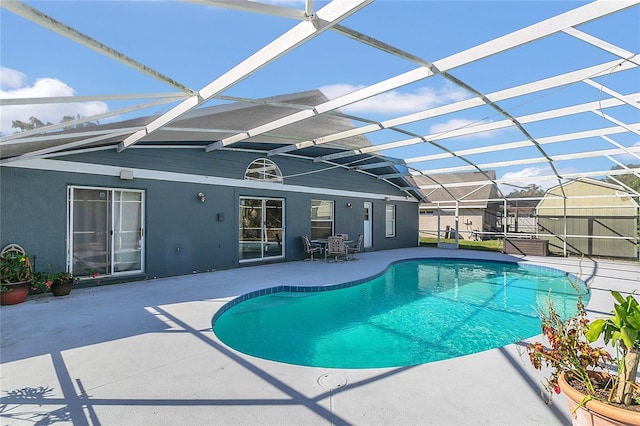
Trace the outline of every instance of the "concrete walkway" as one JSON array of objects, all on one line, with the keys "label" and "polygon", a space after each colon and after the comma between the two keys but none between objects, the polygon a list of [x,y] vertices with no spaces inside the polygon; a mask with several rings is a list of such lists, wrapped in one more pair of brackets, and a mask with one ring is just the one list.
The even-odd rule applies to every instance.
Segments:
[{"label": "concrete walkway", "polygon": [[211,317],[223,304],[238,295],[260,288],[282,285],[316,285],[340,283],[375,275],[396,259],[424,257],[464,257],[513,260],[545,265],[576,273],[589,280],[594,290],[588,308],[594,317],[609,313],[612,307],[609,287],[625,292],[640,291],[640,265],[632,263],[554,258],[518,258],[491,252],[416,248],[359,254],[360,261],[343,263],[291,262],[125,284],[74,290],[68,297],[34,296],[21,305],[1,307],[1,424],[150,425],[349,425],[480,425],[571,424],[563,395],[555,396],[553,405],[547,406],[540,397],[540,374],[529,365],[521,345],[516,344],[456,359],[402,368],[352,370],[302,367],[263,360],[239,353],[223,345],[211,330]]}]

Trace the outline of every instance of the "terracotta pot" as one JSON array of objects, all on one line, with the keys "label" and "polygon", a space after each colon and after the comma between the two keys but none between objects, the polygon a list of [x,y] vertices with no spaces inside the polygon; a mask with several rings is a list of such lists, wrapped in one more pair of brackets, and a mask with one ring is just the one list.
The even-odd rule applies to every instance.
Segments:
[{"label": "terracotta pot", "polygon": [[3,284],[3,286],[8,287],[12,290],[0,293],[0,305],[12,305],[21,303],[25,301],[29,293],[30,289],[30,285],[26,283],[16,283],[12,284]]},{"label": "terracotta pot", "polygon": [[54,296],[64,296],[69,295],[71,291],[73,286],[73,282],[71,281],[63,281],[52,284],[50,288],[51,292]]},{"label": "terracotta pot", "polygon": [[[565,377],[566,373],[562,373],[559,378],[558,383],[562,392],[567,396],[569,408],[572,416],[572,422],[574,426],[590,425],[597,426],[611,425],[620,426],[640,426],[640,416],[637,411],[626,410],[597,400],[591,400],[576,410],[576,407],[584,400],[585,395],[570,386]],[[604,375],[606,373],[595,373]]]}]

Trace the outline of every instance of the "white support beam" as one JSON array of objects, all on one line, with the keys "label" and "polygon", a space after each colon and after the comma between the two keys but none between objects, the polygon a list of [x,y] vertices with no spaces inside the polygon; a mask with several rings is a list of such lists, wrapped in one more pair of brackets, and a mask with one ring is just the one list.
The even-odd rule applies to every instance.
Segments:
[{"label": "white support beam", "polygon": [[120,145],[118,149],[122,151],[153,131],[169,123],[176,118],[214,97],[218,94],[248,77],[258,70],[294,49],[359,10],[374,0],[358,0],[356,1],[334,1],[317,12],[319,16],[330,23],[327,27],[318,28],[311,22],[301,22],[285,33],[200,90],[198,95],[186,100],[171,110],[156,119],[143,131],[137,132],[125,139]]},{"label": "white support beam", "polygon": [[[604,135],[626,133],[627,130],[617,126],[612,127],[552,136],[537,139],[538,143],[542,145],[555,143],[566,142],[594,137],[607,137]],[[526,147],[531,147],[530,141],[524,140],[515,142],[503,143],[497,145],[483,146],[482,147],[456,151],[457,156],[464,157],[472,155],[496,152]],[[407,158],[404,160],[406,164],[411,164],[436,160],[453,157],[453,155],[446,153],[441,153],[437,154]],[[635,123],[630,126],[640,130],[640,123]],[[619,148],[624,149],[621,145],[617,145]]]},{"label": "white support beam", "polygon": [[305,0],[305,15],[308,17],[310,17],[314,15],[315,14],[314,10],[314,0]]},{"label": "white support beam", "polygon": [[182,0],[184,2],[212,7],[216,7],[253,13],[290,18],[302,21],[308,18],[304,11],[287,7],[278,6],[273,4],[244,0]]},{"label": "white support beam", "polygon": [[[327,143],[354,136],[362,135],[384,129],[389,129],[414,122],[473,108],[484,104],[480,98],[472,98],[391,119],[378,123],[364,126],[306,141],[269,151],[268,155],[274,155],[316,145]],[[487,95],[488,98],[495,102],[507,100],[516,97],[551,89],[581,81],[590,77],[597,77],[631,69],[636,65],[627,62],[620,64],[620,60],[606,63],[594,66],[533,82],[499,91]]]},{"label": "white support beam", "polygon": [[[420,172],[424,174],[456,173],[476,170],[476,168],[487,170],[515,166],[544,163],[549,160],[545,157],[535,157],[531,158],[527,158],[513,159],[504,161],[483,163],[472,166],[466,166],[450,167],[437,169],[421,170]],[[615,149],[595,151],[591,151],[550,156],[551,160],[555,162],[598,157],[608,157],[612,155],[625,155],[631,152],[635,154],[640,153],[640,146],[636,147],[631,147],[624,150],[620,149]]]},{"label": "white support beam", "polygon": [[626,59],[631,61],[638,65],[638,61],[634,60],[635,54],[631,52],[593,36],[583,32],[575,28],[565,28],[563,32],[583,41],[615,55],[623,59]]},{"label": "white support beam", "polygon": [[640,135],[640,129],[636,129],[631,125],[625,123],[610,116],[599,110],[594,109],[592,112],[597,115],[606,119],[619,126],[628,130],[629,131],[638,135]]},{"label": "white support beam", "polygon": [[105,113],[82,118],[70,121],[60,123],[38,128],[31,130],[16,133],[0,138],[0,144],[17,139],[25,138],[31,135],[45,133],[50,131],[73,126],[91,121],[97,121],[102,119],[111,117],[164,104],[172,102],[175,102],[175,99],[162,99],[159,100],[123,108]]},{"label": "white support beam", "polygon": [[19,1],[14,0],[0,2],[1,7],[69,39],[79,44],[89,48],[111,59],[123,64],[186,93],[194,93],[191,89],[180,83],[145,65],[110,47],[62,23],[38,10]]},{"label": "white support beam", "polygon": [[[640,0],[631,0],[618,2],[594,2],[553,17],[546,20],[476,46],[433,63],[436,69],[444,72],[542,38],[566,29],[630,7],[640,2]],[[317,106],[314,112],[321,113],[343,107],[379,94],[407,85],[434,75],[433,70],[426,67],[421,67],[328,101]],[[298,122],[310,116],[302,114],[293,114],[274,122],[252,129],[245,133],[240,133],[224,139],[207,149],[210,150],[246,139],[248,134],[252,137],[267,131]]]},{"label": "white support beam", "polygon": [[68,149],[82,146],[101,141],[116,136],[124,135],[130,133],[127,131],[117,131],[112,133],[72,142],[48,148],[29,152],[19,156],[7,158],[0,161],[0,164],[4,164],[42,156],[48,154]]},{"label": "white support beam", "polygon": [[184,99],[187,95],[181,92],[173,93],[160,93],[138,94],[97,95],[79,96],[36,97],[32,98],[0,98],[0,106],[31,105],[58,103],[75,103],[80,102],[103,101],[137,100],[144,99],[152,99],[161,98],[167,100],[175,100]]},{"label": "white support beam", "polygon": [[627,148],[615,141],[606,135],[602,134],[604,135],[600,135],[600,137],[615,146],[621,149],[626,150],[627,154],[628,154],[634,157],[639,160],[640,160],[640,155],[635,154],[630,152]]},{"label": "white support beam", "polygon": [[603,84],[600,84],[590,79],[585,79],[584,82],[589,85],[601,91],[602,92],[607,94],[620,100],[628,105],[637,109],[640,109],[640,104],[637,100],[635,101],[624,95],[607,87]]},{"label": "white support beam", "polygon": [[[355,154],[360,154],[373,152],[380,153],[381,151],[415,145],[427,142],[477,134],[506,128],[514,125],[513,120],[502,120],[500,121],[467,125],[460,128],[432,134],[361,148],[356,150],[340,152],[319,157],[314,161],[334,160],[351,156]],[[594,111],[595,108],[610,108],[624,104],[624,102],[617,99],[605,99],[605,100],[586,103],[554,110],[545,111],[516,118],[520,123],[530,123],[577,114]],[[627,96],[629,99],[634,100],[640,99],[640,93],[635,93]],[[622,123],[616,122],[620,125],[624,127]]]},{"label": "white support beam", "polygon": [[83,138],[109,134],[113,136],[132,133],[142,128],[144,126],[138,126],[136,127],[120,127],[111,129],[91,130],[93,128],[91,127],[84,128],[87,130],[77,132],[60,134],[58,133],[48,134],[41,136],[33,136],[14,140],[9,143],[4,142],[3,145],[11,145],[24,144],[34,142],[51,141],[55,140],[62,141],[69,139],[76,139],[80,137]]},{"label": "white support beam", "polygon": [[[614,176],[640,172],[640,168],[631,168],[629,169],[623,169],[574,173],[562,174],[560,179],[577,179],[583,177],[591,177]],[[496,179],[494,183],[501,184],[525,183],[528,184],[531,180],[531,176],[516,176],[508,178]],[[453,183],[448,183],[445,185],[449,188],[484,185],[488,182],[485,180],[481,180],[479,181]],[[535,181],[555,181],[559,179],[556,175],[535,176]],[[432,185],[419,185],[420,190],[429,190],[442,188],[440,185],[430,184]]]},{"label": "white support beam", "polygon": [[607,158],[614,163],[622,168],[631,171],[629,172],[639,177],[640,177],[640,171],[634,171],[626,165],[623,163],[609,156],[606,156],[606,158]]}]

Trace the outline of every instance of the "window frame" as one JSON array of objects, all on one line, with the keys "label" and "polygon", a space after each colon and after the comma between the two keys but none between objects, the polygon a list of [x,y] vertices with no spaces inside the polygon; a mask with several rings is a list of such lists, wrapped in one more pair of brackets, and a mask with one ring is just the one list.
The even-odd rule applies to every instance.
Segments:
[{"label": "window frame", "polygon": [[393,204],[385,204],[385,238],[392,238],[396,236],[396,206]]},{"label": "window frame", "polygon": [[[310,239],[326,239],[329,235],[334,235],[335,223],[335,203],[333,200],[311,199],[310,204]],[[323,204],[329,204],[330,206],[329,211],[330,215],[328,219],[325,217],[319,220],[317,213],[314,216],[314,208],[319,209]],[[329,228],[329,234],[319,233],[314,230],[322,229],[326,229]],[[330,226],[318,227],[320,226],[313,226],[320,223],[330,224]],[[313,203],[319,203],[315,207]]]},{"label": "window frame", "polygon": [[[244,178],[246,180],[276,183],[283,183],[283,176],[281,170],[275,162],[266,158],[259,158],[252,161],[247,167],[245,171]],[[273,174],[268,172],[273,171]]]}]

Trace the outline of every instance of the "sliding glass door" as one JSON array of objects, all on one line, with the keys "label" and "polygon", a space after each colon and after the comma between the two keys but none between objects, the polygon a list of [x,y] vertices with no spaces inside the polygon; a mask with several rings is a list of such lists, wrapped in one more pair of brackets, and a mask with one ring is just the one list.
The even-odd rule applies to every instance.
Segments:
[{"label": "sliding glass door", "polygon": [[70,271],[75,275],[85,275],[96,272],[102,275],[111,275],[126,273],[142,272],[144,268],[144,230],[143,221],[144,191],[101,188],[69,187],[69,258]]},{"label": "sliding glass door", "polygon": [[280,199],[258,198],[241,197],[239,201],[239,258],[241,262],[246,261],[263,260],[269,258],[283,257],[284,251],[283,244],[284,200]]}]

